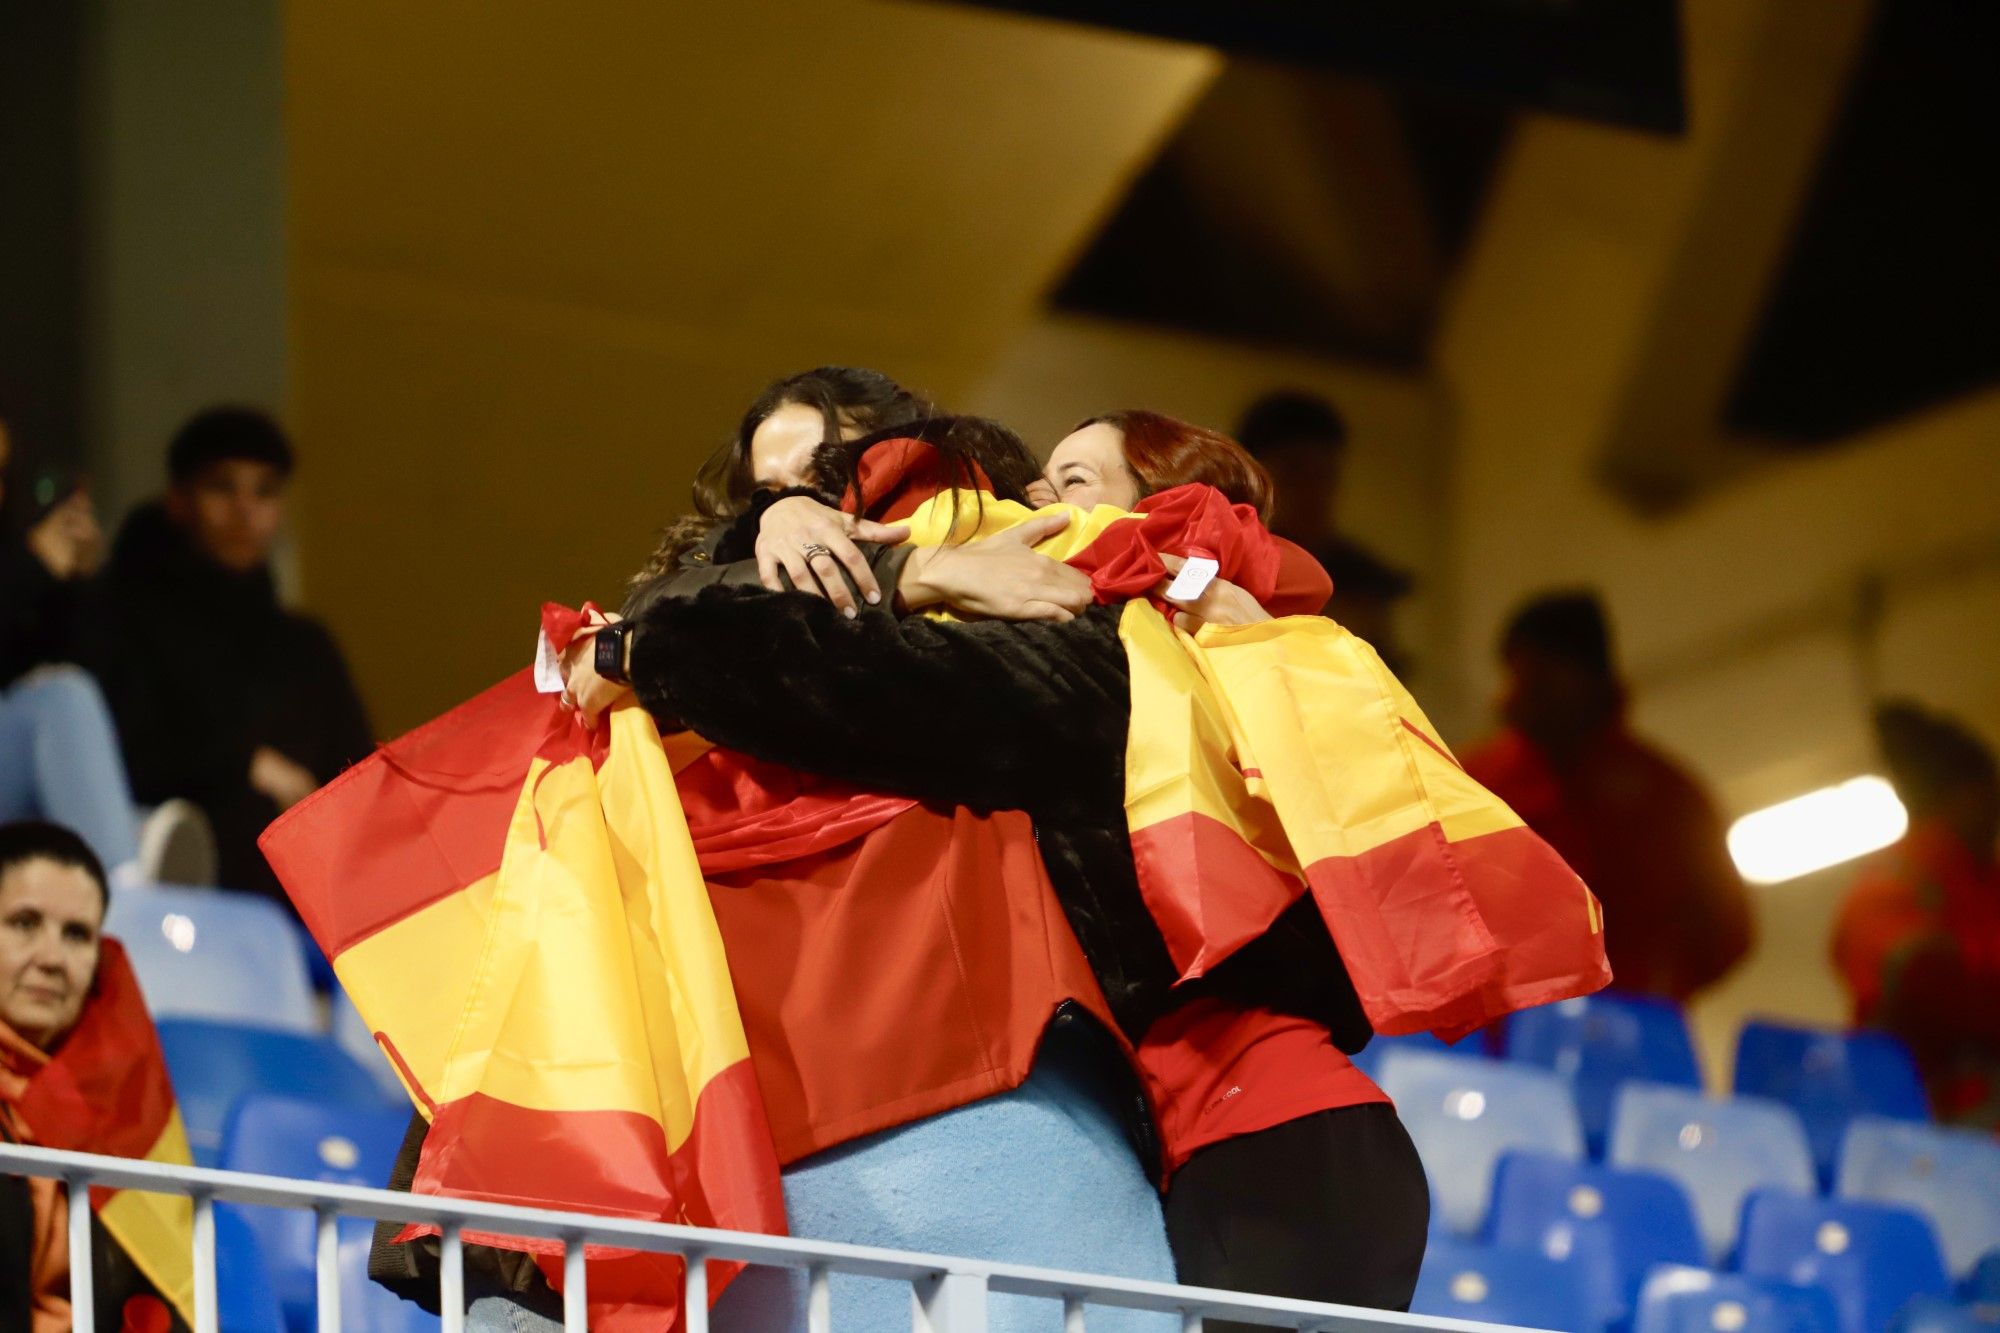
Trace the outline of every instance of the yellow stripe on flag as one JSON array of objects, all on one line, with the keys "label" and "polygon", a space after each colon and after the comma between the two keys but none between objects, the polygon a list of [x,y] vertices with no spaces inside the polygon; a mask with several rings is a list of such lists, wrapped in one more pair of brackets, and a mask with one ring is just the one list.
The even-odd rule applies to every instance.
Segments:
[{"label": "yellow stripe on flag", "polygon": [[[192,1200],[182,1196],[121,1189],[96,1214],[118,1245],[189,1326],[194,1324],[194,1285],[192,1261]],[[177,1107],[146,1156],[145,1161],[185,1166],[193,1163],[183,1122]]]}]

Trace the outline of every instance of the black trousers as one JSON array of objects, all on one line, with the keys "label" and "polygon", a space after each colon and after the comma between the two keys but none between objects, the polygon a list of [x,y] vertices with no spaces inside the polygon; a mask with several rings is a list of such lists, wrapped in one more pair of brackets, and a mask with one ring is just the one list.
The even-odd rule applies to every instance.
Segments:
[{"label": "black trousers", "polygon": [[[1426,1175],[1411,1140],[1392,1106],[1379,1103],[1323,1111],[1199,1150],[1173,1178],[1166,1199],[1166,1224],[1181,1283],[1397,1311],[1409,1308],[1425,1250],[1430,1204]],[[1209,1321],[1203,1326],[1215,1333],[1254,1333],[1259,1326]]]}]

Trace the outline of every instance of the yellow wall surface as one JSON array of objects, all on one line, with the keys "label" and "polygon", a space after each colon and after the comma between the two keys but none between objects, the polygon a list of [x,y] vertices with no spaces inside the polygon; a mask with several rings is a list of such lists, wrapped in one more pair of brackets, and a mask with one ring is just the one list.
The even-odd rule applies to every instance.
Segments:
[{"label": "yellow wall surface", "polygon": [[1088,232],[1214,72],[1215,57],[1199,50],[956,7],[871,0],[792,0],[788,3],[393,4],[290,5],[287,35],[293,420],[305,455],[297,517],[307,601],[339,634],[385,735],[418,722],[527,661],[540,601],[614,598],[660,524],[682,510],[693,465],[723,439],[763,382],[827,361],[874,365],[951,400],[976,384]]}]

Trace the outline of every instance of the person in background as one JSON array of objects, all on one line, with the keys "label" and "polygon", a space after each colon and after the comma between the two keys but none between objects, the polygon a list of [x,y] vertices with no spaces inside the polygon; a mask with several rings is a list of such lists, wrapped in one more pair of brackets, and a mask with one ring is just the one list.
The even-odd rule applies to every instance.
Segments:
[{"label": "person in background", "polygon": [[1374,648],[1394,672],[1405,673],[1409,663],[1396,642],[1394,619],[1395,606],[1413,590],[1412,577],[1338,531],[1337,516],[1342,470],[1348,445],[1347,425],[1336,407],[1324,397],[1307,391],[1286,389],[1270,392],[1253,403],[1243,416],[1235,437],[1270,474],[1277,499],[1270,530],[1306,548],[1333,578],[1334,592],[1324,612]]},{"label": "person in background", "polygon": [[1960,723],[1905,702],[1879,708],[1875,720],[1881,751],[1912,822],[1904,838],[1866,867],[1842,904],[1832,950],[1835,966],[1850,991],[1856,1025],[1887,1029],[1909,1044],[1926,1079],[1934,1113],[1940,1120],[2000,1131],[2000,864],[1996,864],[1996,839],[2000,837],[2000,774],[1993,752]]},{"label": "person in background", "polygon": [[285,516],[294,453],[283,431],[267,414],[239,406],[202,411],[182,427],[169,446],[167,496],[134,511],[122,526],[86,617],[86,654],[109,699],[135,792],[142,803],[184,798],[201,807],[215,828],[221,885],[285,899],[254,841],[268,823],[373,748],[363,707],[335,641],[318,623],[281,607],[269,563]]},{"label": "person in background", "polygon": [[[87,845],[68,829],[38,821],[0,824],[0,1141],[140,1158],[174,1136],[172,1093],[155,1031],[125,956],[100,934],[110,895],[104,870]],[[76,1203],[60,1180],[0,1177],[0,1329],[53,1333],[71,1328],[69,1211]],[[136,1254],[126,1248],[139,1234],[120,1225],[131,1209],[110,1216],[101,1199],[92,1225],[97,1328],[168,1330],[187,1326],[143,1272],[145,1259],[166,1279],[150,1246]],[[192,1232],[179,1236],[156,1232],[152,1243],[185,1251]]]},{"label": "person in background", "polygon": [[[76,665],[83,587],[101,557],[102,537],[86,486],[53,470],[40,474],[21,508],[30,515],[22,532],[0,527],[0,822],[41,816],[77,830],[116,877],[141,882],[202,882],[213,874],[212,840],[198,809],[172,801],[143,818],[134,804],[110,714],[96,680]],[[5,483],[13,447],[5,422],[0,419],[0,503],[12,498]]]},{"label": "person in background", "polygon": [[1745,956],[1753,943],[1751,915],[1744,885],[1727,856],[1723,824],[1713,802],[1698,781],[1672,758],[1632,733],[1626,719],[1626,694],[1615,665],[1610,626],[1596,594],[1579,590],[1541,596],[1524,605],[1509,622],[1500,645],[1507,678],[1500,706],[1507,728],[1464,760],[1467,772],[1504,800],[1574,868],[1601,900],[1614,987],[1682,1002],[1717,981]]}]

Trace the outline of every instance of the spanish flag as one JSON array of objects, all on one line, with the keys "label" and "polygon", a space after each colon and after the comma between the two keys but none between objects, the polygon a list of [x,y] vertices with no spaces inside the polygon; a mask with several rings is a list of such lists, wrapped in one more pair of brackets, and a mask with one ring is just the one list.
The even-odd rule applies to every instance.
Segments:
[{"label": "spanish flag", "polygon": [[[717,928],[660,735],[642,709],[622,705],[592,734],[522,672],[370,757],[275,823],[261,841],[267,855],[430,1127],[413,1187],[416,1192],[665,1222],[782,1233],[785,1223],[776,1160]],[[678,1320],[684,1273],[679,1258],[592,1246],[589,1251],[590,1326],[608,1330],[670,1327]],[[558,1289],[562,1270],[556,1243],[467,1231],[466,1240],[531,1252]],[[734,1270],[715,1264],[710,1293],[719,1294]]]},{"label": "spanish flag", "polygon": [[[192,1159],[162,1050],[135,976],[120,943],[104,938],[97,976],[77,1026],[48,1058],[31,1049],[7,1053],[36,1065],[13,1108],[39,1146],[186,1166]],[[186,1197],[95,1187],[89,1199],[106,1231],[186,1324],[193,1327],[192,1202]]]},{"label": "spanish flag", "polygon": [[[1167,575],[1159,553],[1203,556],[1262,601],[1269,601],[1281,567],[1276,544],[1248,507],[1230,505],[1210,487],[1185,485],[1148,497],[1135,513],[1097,506],[1036,549],[1090,571],[1102,602],[1128,599],[1119,625],[1132,676],[1126,810],[1140,887],[1184,980],[1198,976],[1259,935],[1302,893],[1312,893],[1376,1031],[1391,1035],[1430,1029],[1451,1040],[1514,1010],[1596,991],[1609,983],[1599,903],[1566,863],[1507,806],[1466,774],[1408,692],[1368,645],[1328,618],[1311,615],[1184,633],[1144,595]],[[1019,504],[941,496],[907,518],[917,544],[972,540],[1016,525],[1034,514]]]}]

